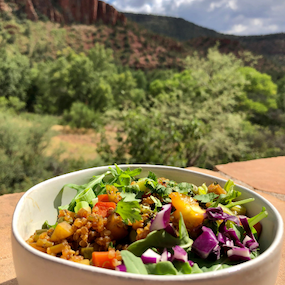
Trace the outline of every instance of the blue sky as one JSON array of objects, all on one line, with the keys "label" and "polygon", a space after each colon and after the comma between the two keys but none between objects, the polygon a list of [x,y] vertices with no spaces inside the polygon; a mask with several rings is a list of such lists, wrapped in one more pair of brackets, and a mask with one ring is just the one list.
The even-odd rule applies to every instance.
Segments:
[{"label": "blue sky", "polygon": [[183,18],[198,25],[212,29],[222,33],[240,35],[255,35],[276,33],[285,32],[285,0],[197,0],[106,0],[104,1],[114,6],[120,11],[149,14],[163,15]]}]

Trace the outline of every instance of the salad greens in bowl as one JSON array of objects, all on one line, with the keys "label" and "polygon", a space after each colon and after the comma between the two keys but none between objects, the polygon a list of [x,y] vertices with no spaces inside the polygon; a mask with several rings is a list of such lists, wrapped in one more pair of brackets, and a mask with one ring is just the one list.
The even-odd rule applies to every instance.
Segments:
[{"label": "salad greens in bowl", "polygon": [[84,170],[57,177],[34,186],[22,197],[15,210],[12,227],[13,232],[12,241],[14,261],[19,285],[32,284],[75,284],[89,282],[112,284],[149,284],[167,282],[199,285],[214,284],[274,284],[277,275],[282,243],[283,229],[282,219],[276,209],[265,199],[253,191],[237,185],[231,180],[226,181],[207,175],[180,168],[151,165],[115,165]]}]

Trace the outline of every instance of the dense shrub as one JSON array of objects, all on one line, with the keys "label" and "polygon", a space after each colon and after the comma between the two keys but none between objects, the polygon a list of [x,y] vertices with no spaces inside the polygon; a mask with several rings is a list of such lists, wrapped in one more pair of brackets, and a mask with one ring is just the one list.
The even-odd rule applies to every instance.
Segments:
[{"label": "dense shrub", "polygon": [[4,194],[24,191],[37,183],[49,178],[72,171],[92,167],[99,166],[105,164],[99,157],[93,161],[85,161],[82,159],[60,159],[60,155],[64,152],[64,149],[55,149],[51,154],[47,154],[47,150],[52,136],[51,126],[57,122],[53,117],[37,116],[30,114],[21,114],[20,116],[5,112],[0,111],[0,179],[1,183],[0,188],[0,195]]},{"label": "dense shrub", "polygon": [[76,102],[72,104],[70,111],[65,110],[61,121],[62,124],[71,126],[71,128],[97,128],[100,124],[100,117],[99,113],[96,113],[88,107],[88,106],[81,102]]}]

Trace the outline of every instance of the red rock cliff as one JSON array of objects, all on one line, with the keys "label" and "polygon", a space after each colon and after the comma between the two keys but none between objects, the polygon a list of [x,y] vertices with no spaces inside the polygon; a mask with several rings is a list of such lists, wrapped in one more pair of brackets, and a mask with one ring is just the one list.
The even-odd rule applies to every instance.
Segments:
[{"label": "red rock cliff", "polygon": [[[125,25],[127,20],[124,14],[120,13],[112,6],[102,1],[94,0],[59,0],[55,1],[49,0],[14,0],[13,2],[22,6],[24,3],[25,7],[25,11],[27,15],[28,19],[35,21],[39,20],[39,14],[42,14],[48,17],[52,22],[65,23],[70,23],[75,22],[85,24],[92,24],[99,20],[103,20],[103,23],[115,25],[119,23]],[[0,0],[0,8],[4,6],[5,2],[4,0]],[[56,3],[55,5],[52,3]]]}]

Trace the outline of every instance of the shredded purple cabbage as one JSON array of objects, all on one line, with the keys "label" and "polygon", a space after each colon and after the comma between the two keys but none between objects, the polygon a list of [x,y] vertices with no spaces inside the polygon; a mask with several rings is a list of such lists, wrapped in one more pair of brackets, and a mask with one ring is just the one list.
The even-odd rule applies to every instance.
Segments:
[{"label": "shredded purple cabbage", "polygon": [[204,226],[202,228],[203,232],[194,242],[192,246],[192,251],[194,252],[202,258],[205,259],[212,253],[215,248],[216,253],[217,251],[217,247],[219,244],[219,243],[214,233],[211,229]]},{"label": "shredded purple cabbage", "polygon": [[115,270],[117,271],[126,272],[127,272],[126,266],[123,264],[116,266]]},{"label": "shredded purple cabbage", "polygon": [[212,221],[223,220],[228,221],[226,220],[230,220],[232,221],[238,225],[240,224],[238,217],[230,215],[224,212],[223,211],[221,207],[219,207],[215,208],[211,207],[206,209],[206,218]]},{"label": "shredded purple cabbage", "polygon": [[233,248],[229,250],[228,249],[227,254],[228,256],[231,261],[246,261],[251,259],[250,257],[250,253],[248,248]]},{"label": "shredded purple cabbage", "polygon": [[148,263],[156,263],[160,261],[161,257],[160,255],[155,252],[151,249],[146,250],[142,255],[141,258],[143,262],[143,263],[147,264]]},{"label": "shredded purple cabbage", "polygon": [[182,248],[180,246],[176,246],[172,248],[174,253],[172,257],[172,261],[175,260],[181,261],[183,262],[187,262],[188,260],[187,256],[187,252]]},{"label": "shredded purple cabbage", "polygon": [[172,205],[170,204],[168,204],[163,206],[161,211],[157,213],[156,217],[152,220],[150,228],[150,231],[164,229],[169,225],[170,219],[171,209]]}]

